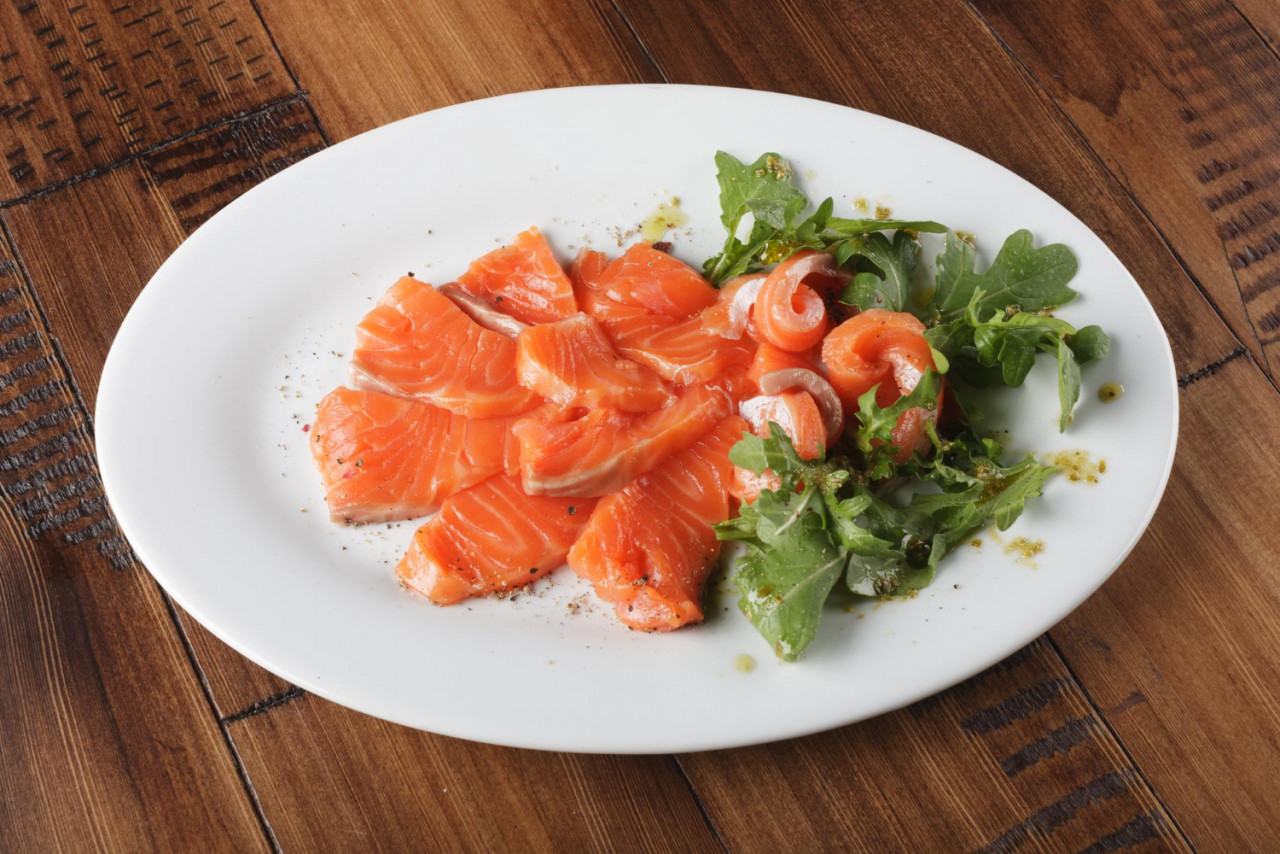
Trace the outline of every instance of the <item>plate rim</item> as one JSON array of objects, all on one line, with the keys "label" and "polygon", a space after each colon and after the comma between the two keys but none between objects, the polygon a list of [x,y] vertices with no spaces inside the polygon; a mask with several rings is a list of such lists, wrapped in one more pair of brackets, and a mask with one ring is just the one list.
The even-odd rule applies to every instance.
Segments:
[{"label": "plate rim", "polygon": [[[1171,341],[1144,289],[1103,238],[1057,199],[1004,165],[976,151],[930,131],[879,114],[823,100],[773,91],[691,84],[637,83],[558,87],[520,91],[448,105],[401,118],[334,143],[258,183],[231,201],[193,232],[160,265],[132,303],[113,339],[101,371],[92,423],[103,490],[118,525],[142,565],[168,596],[219,640],[269,672],[310,693],[355,711],[414,729],[481,743],[546,751],[628,755],[655,755],[736,748],[787,740],[839,728],[895,711],[958,685],[1010,656],[1047,632],[1092,596],[1116,571],[1145,535],[1164,497],[1172,471],[1179,440],[1181,398]],[[639,90],[685,91],[707,95],[727,90],[762,99],[788,99],[821,109],[851,111],[865,121],[886,122],[947,147],[981,159],[1057,207],[1067,217],[1096,238],[1109,257],[1137,291],[1160,334],[1160,349],[1171,383],[1170,443],[1160,476],[1142,518],[1111,565],[1087,590],[1083,585],[1067,605],[1045,609],[1056,615],[1051,623],[1029,633],[1010,634],[997,652],[967,660],[965,666],[949,669],[945,677],[923,682],[899,701],[877,704],[869,711],[815,725],[798,726],[749,738],[686,738],[680,733],[666,733],[660,746],[619,745],[597,736],[584,743],[567,743],[549,739],[505,738],[503,733],[480,733],[454,726],[429,726],[376,708],[362,697],[346,697],[285,665],[272,663],[208,619],[204,609],[170,584],[173,575],[147,561],[147,536],[116,510],[115,495],[123,491],[122,480],[108,474],[115,470],[110,429],[101,431],[103,402],[113,387],[128,380],[121,376],[119,342],[141,322],[139,306],[159,293],[154,286],[188,244],[211,224],[233,216],[278,177],[294,170],[315,168],[343,146],[394,131],[400,126],[440,112],[462,113],[483,105],[582,91],[607,93]]]}]

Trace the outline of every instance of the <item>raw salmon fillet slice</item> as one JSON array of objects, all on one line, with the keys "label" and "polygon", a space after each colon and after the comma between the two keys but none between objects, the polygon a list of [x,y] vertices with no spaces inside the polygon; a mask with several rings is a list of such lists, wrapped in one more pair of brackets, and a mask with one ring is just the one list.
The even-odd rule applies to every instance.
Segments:
[{"label": "raw salmon fillet slice", "polygon": [[[570,274],[582,308],[600,322],[619,354],[647,366],[663,379],[681,386],[710,382],[723,375],[731,366],[749,364],[753,353],[752,341],[724,339],[707,325],[723,311],[716,304],[716,292],[695,271],[670,256],[646,246],[638,246],[610,264],[601,252],[583,251],[571,267]],[[669,272],[671,281],[688,284],[690,275],[698,280],[679,307],[656,285],[643,288],[639,270],[649,269],[642,258],[661,257],[653,261],[653,269]],[[690,308],[697,313],[681,318],[677,312]],[[631,270],[625,275],[617,270]],[[673,285],[672,297],[678,293]]]},{"label": "raw salmon fillet slice", "polygon": [[632,246],[603,270],[594,283],[601,295],[617,303],[644,308],[650,312],[676,319],[684,319],[714,304],[718,293],[697,271],[670,255],[643,243]]},{"label": "raw salmon fillet slice", "polygon": [[321,400],[311,429],[309,443],[313,460],[321,473],[332,520],[362,523],[410,519],[433,513],[447,497],[506,468],[516,445],[510,429],[515,418],[471,419],[427,403],[366,391],[338,388]]},{"label": "raw salmon fillet slice", "polygon": [[516,343],[503,334],[482,327],[431,285],[405,276],[396,282],[357,326],[352,368],[353,384],[372,391],[421,399],[469,417],[484,418],[525,412],[540,402],[537,396],[520,385],[515,371]]},{"label": "raw salmon fillet slice", "polygon": [[565,320],[533,326],[521,331],[517,339],[517,374],[522,385],[543,397],[567,407],[596,407],[607,406],[630,412],[644,412],[658,408],[671,400],[672,396],[662,379],[649,368],[618,355],[597,321],[588,314],[579,313]]},{"label": "raw salmon fillet slice", "polygon": [[500,473],[448,499],[439,514],[416,531],[408,551],[395,570],[402,583],[440,605],[450,605],[474,596],[522,587],[562,565],[570,548],[591,515],[594,499],[568,499],[526,495],[515,478]]},{"label": "raw salmon fillet slice", "polygon": [[610,408],[598,408],[573,421],[551,423],[534,417],[518,421],[513,429],[519,445],[523,488],[530,494],[565,496],[599,496],[614,492],[691,445],[732,411],[734,397],[722,387],[696,386],[682,390],[675,401],[662,409],[642,414],[628,413]]},{"label": "raw salmon fillet slice", "polygon": [[545,239],[536,227],[520,234],[509,244],[491,252],[474,261],[455,282],[462,290],[492,305],[495,309],[528,324],[544,323],[571,317],[578,310],[570,280],[555,258]]},{"label": "raw salmon fillet slice", "polygon": [[[815,459],[824,453],[829,439],[819,407],[811,395],[803,390],[789,390],[773,395],[762,395],[743,401],[740,406],[740,412],[753,434],[765,438],[771,436],[771,423],[776,423],[790,439],[799,456],[804,459]],[[754,502],[762,490],[777,490],[781,485],[780,478],[769,468],[758,474],[735,465],[729,491],[733,496],[746,503]]]},{"label": "raw salmon fillet slice", "polygon": [[704,586],[721,549],[712,526],[728,518],[731,510],[728,489],[733,470],[727,453],[748,426],[740,417],[732,416],[722,419],[711,432],[652,471],[640,477],[620,491],[600,499],[584,531],[568,554],[569,567],[591,583],[601,598],[614,604],[618,618],[631,628],[652,631],[668,631],[703,619],[701,603]]},{"label": "raw salmon fillet slice", "polygon": [[[858,397],[875,387],[877,403],[884,408],[912,391],[926,370],[935,367],[932,352],[924,336],[925,327],[918,319],[908,313],[869,309],[844,322],[827,336],[822,345],[822,356],[831,383],[849,413],[858,411]],[[925,421],[936,419],[936,411],[927,415],[923,409],[914,408],[902,413],[892,433],[893,445],[898,447],[893,459],[900,464],[909,461],[914,452],[926,452],[932,444],[925,430]]]}]

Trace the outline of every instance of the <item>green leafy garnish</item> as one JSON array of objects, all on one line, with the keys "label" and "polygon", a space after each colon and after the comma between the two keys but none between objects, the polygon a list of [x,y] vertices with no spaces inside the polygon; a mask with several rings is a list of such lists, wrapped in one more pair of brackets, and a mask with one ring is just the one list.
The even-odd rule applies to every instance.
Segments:
[{"label": "green leafy garnish", "polygon": [[[783,660],[794,660],[815,637],[828,596],[841,583],[855,596],[909,597],[932,581],[942,558],[982,527],[1009,528],[1056,470],[1029,456],[1005,465],[1003,444],[973,427],[973,388],[1023,386],[1041,352],[1057,360],[1060,429],[1066,430],[1081,392],[1081,366],[1106,357],[1111,341],[1099,326],[1076,327],[1052,313],[1078,295],[1069,285],[1079,269],[1075,254],[1063,244],[1037,245],[1027,229],[1012,233],[983,271],[974,239],[932,221],[835,217],[831,197],[814,207],[795,184],[792,166],[777,153],[767,153],[748,164],[722,151],[715,157],[726,240],[721,252],[703,264],[713,285],[779,263],[807,248],[828,252],[849,281],[835,297],[852,313],[874,309],[912,313],[923,323],[934,366],[885,406],[879,406],[876,386],[860,396],[838,443],[817,459],[802,459],[779,424],[771,424],[768,439],[746,434],[729,452],[732,463],[757,474],[773,472],[779,483],[715,528],[719,538],[744,544],[733,579],[740,594],[739,607]],[[920,409],[927,441],[903,454],[893,435],[905,413]],[[942,234],[932,282],[923,281],[920,234]],[[944,376],[949,411],[963,414],[941,422]]]},{"label": "green leafy garnish", "polygon": [[[717,178],[720,190],[721,218],[727,233],[723,251],[703,262],[704,275],[717,287],[729,279],[782,261],[804,248],[832,251],[835,245],[854,237],[862,237],[885,231],[943,232],[947,229],[938,222],[833,218],[834,203],[831,198],[824,199],[808,217],[798,219],[809,205],[809,199],[793,183],[793,171],[789,163],[776,153],[767,152],[748,165],[721,150],[716,154]],[[743,221],[749,213],[753,223],[745,236],[741,235]]]},{"label": "green leafy garnish", "polygon": [[[905,596],[929,583],[942,556],[976,530],[991,523],[1006,530],[1055,469],[1038,463],[1030,456],[1012,466],[1002,466],[1000,443],[968,434],[951,440],[937,439],[933,459],[914,461],[916,477],[939,488],[936,492],[915,494],[905,506],[896,506],[874,494],[865,477],[855,476],[855,461],[840,458],[807,460],[801,458],[780,426],[772,423],[769,439],[746,434],[730,453],[734,463],[759,474],[769,468],[781,481],[779,490],[764,490],[754,502],[743,506],[739,516],[716,526],[718,538],[744,542],[747,551],[739,561],[733,580],[740,593],[739,607],[783,660],[794,660],[814,638],[826,599],[841,577],[851,592],[866,596]],[[887,436],[893,423],[870,395],[873,413],[857,430],[859,446]],[[929,372],[916,388],[930,388]]]}]

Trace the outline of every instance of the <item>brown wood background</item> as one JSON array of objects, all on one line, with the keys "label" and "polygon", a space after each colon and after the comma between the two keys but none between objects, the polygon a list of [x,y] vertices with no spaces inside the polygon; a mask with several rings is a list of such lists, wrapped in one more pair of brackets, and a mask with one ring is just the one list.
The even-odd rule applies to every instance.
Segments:
[{"label": "brown wood background", "polygon": [[[1273,0],[926,0],[806,3],[446,0],[0,1],[0,851],[327,850],[1058,851],[1280,851],[1280,517],[1271,493],[1280,481],[1280,395],[1280,6]],[[131,555],[103,498],[93,451],[92,410],[100,367],[117,326],[145,281],[184,237],[240,192],[324,146],[405,115],[469,99],[540,87],[640,81],[728,85],[797,93],[871,110],[941,134],[1008,166],[1062,201],[1103,237],[1140,281],[1170,333],[1183,389],[1180,449],[1165,501],[1137,550],[1098,594],[1038,641],[971,681],[900,712],[826,734],[746,750],[647,758],[559,755],[484,746],[399,728],[312,697],[234,654],[178,609]]]}]

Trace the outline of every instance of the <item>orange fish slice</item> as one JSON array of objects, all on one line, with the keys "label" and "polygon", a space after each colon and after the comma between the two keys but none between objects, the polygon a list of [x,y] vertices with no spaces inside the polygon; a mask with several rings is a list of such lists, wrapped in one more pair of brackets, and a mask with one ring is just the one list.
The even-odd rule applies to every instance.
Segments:
[{"label": "orange fish slice", "polygon": [[516,343],[503,334],[483,328],[431,285],[405,276],[395,283],[358,325],[352,364],[352,383],[362,388],[403,397],[419,398],[466,416],[480,418],[517,414],[536,406],[539,398],[518,383],[515,369]]},{"label": "orange fish slice", "polygon": [[601,320],[619,353],[647,366],[663,378],[678,385],[688,385],[713,381],[725,374],[731,367],[749,365],[753,352],[753,344],[748,339],[729,340],[709,332],[699,316],[674,322],[660,316],[645,315],[623,319]]},{"label": "orange fish slice", "polygon": [[758,386],[762,377],[776,371],[797,368],[816,370],[813,358],[816,354],[816,349],[797,353],[782,349],[766,342],[758,345],[747,376]]},{"label": "orange fish slice", "polygon": [[[908,313],[869,309],[846,321],[830,333],[823,343],[822,358],[827,367],[830,381],[850,414],[857,411],[859,397],[877,385],[876,400],[880,406],[887,406],[914,389],[925,370],[935,367],[931,351],[923,335],[924,325]],[[901,415],[893,432],[893,444],[899,448],[893,459],[898,463],[906,462],[916,450],[925,451],[931,442],[924,430],[924,411],[912,408]]]},{"label": "orange fish slice", "polygon": [[516,479],[500,473],[448,499],[439,514],[416,531],[409,549],[396,568],[400,582],[440,605],[451,605],[470,597],[522,587],[563,564],[568,551],[586,523],[595,503],[593,499],[567,499],[525,495]]},{"label": "orange fish slice", "polygon": [[723,284],[718,291],[716,304],[703,311],[704,324],[710,333],[726,338],[739,339],[745,334],[755,334],[754,325],[751,319],[753,303],[766,276],[763,272],[738,276]]},{"label": "orange fish slice", "polygon": [[570,317],[578,310],[570,280],[556,260],[548,244],[537,228],[531,228],[516,237],[511,243],[487,254],[473,262],[456,282],[460,289],[491,304],[497,310],[528,324],[543,323]]},{"label": "orange fish slice", "polygon": [[670,255],[642,242],[632,246],[600,274],[595,285],[602,295],[621,304],[643,308],[652,313],[676,319],[684,319],[716,302],[717,292],[697,271]]},{"label": "orange fish slice", "polygon": [[515,418],[469,419],[428,403],[389,396],[380,393],[338,388],[321,400],[310,433],[312,458],[321,473],[332,520],[354,522],[383,522],[421,517],[437,509],[445,498],[506,468],[515,443],[510,430]]},{"label": "orange fish slice", "polygon": [[[789,438],[801,458],[814,459],[823,455],[828,438],[821,411],[815,400],[807,391],[789,390],[777,394],[758,396],[742,402],[740,411],[754,435],[766,438],[771,435],[770,423],[776,423]],[[735,466],[730,493],[746,503],[753,502],[764,489],[777,490],[781,480],[769,468],[760,474]]]},{"label": "orange fish slice", "polygon": [[[713,331],[723,310],[716,303],[716,292],[695,271],[664,253],[639,244],[610,264],[603,253],[584,250],[570,267],[570,274],[582,309],[600,321],[618,353],[648,367],[665,380],[680,385],[711,382],[722,376],[731,366],[749,364],[754,344],[747,340],[727,340]],[[666,273],[674,283],[697,281],[678,306],[671,298],[655,296],[661,289],[654,278],[645,280],[637,271],[645,269],[646,259],[653,261],[651,277]],[[679,319],[679,311],[705,309],[690,317]],[[671,297],[681,294],[672,284]],[[647,294],[648,304],[638,295]]]},{"label": "orange fish slice", "polygon": [[730,415],[694,444],[620,491],[600,499],[585,529],[569,553],[568,563],[575,572],[592,583],[599,597],[614,604],[618,619],[633,629],[665,632],[703,619],[701,603],[705,583],[721,549],[712,526],[730,517],[728,487],[731,474],[728,452],[748,425],[740,418]]},{"label": "orange fish slice", "polygon": [[837,275],[833,257],[825,252],[811,250],[800,252],[778,265],[766,278],[756,298],[752,315],[762,340],[784,350],[805,351],[819,344],[827,331],[827,315],[823,296],[805,282],[810,279],[816,287],[822,288]]},{"label": "orange fish slice", "polygon": [[522,481],[526,493],[562,496],[601,496],[615,491],[689,446],[732,410],[732,397],[719,387],[697,386],[682,390],[675,401],[667,407],[644,414],[625,413],[611,408],[597,408],[575,421],[552,423],[534,417],[518,421],[513,429],[519,443]]},{"label": "orange fish slice", "polygon": [[596,320],[588,314],[579,313],[568,319],[534,326],[521,331],[517,339],[517,372],[520,383],[541,396],[567,407],[596,407],[607,406],[630,412],[643,412],[659,408],[673,397],[659,376],[644,366],[619,356]]}]

